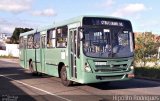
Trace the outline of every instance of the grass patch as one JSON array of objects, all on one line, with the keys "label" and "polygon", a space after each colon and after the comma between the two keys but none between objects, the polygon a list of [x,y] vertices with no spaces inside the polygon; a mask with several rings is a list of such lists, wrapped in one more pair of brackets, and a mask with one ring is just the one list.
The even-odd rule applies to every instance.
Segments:
[{"label": "grass patch", "polygon": [[13,59],[17,59],[17,57],[13,57],[12,55],[5,56],[7,55],[1,55],[0,58],[4,58]]},{"label": "grass patch", "polygon": [[155,79],[160,79],[160,67],[136,67],[135,69],[135,73],[136,77],[144,78]]}]

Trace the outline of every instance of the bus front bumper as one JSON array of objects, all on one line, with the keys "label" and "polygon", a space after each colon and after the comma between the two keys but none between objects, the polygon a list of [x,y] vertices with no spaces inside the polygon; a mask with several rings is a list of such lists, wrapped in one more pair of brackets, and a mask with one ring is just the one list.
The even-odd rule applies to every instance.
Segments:
[{"label": "bus front bumper", "polygon": [[83,78],[81,81],[81,83],[85,84],[90,83],[106,82],[115,81],[119,81],[128,80],[134,78],[134,74],[133,71],[129,71],[131,72],[116,73],[107,73],[103,74],[95,73],[84,73]]}]

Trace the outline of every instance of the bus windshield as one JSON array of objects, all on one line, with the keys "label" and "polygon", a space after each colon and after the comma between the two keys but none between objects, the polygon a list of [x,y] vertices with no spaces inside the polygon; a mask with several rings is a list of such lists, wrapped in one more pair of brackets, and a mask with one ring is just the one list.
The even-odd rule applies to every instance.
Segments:
[{"label": "bus windshield", "polygon": [[133,56],[133,44],[132,31],[121,27],[110,27],[106,28],[98,27],[89,27],[84,30],[83,47],[83,51],[85,55],[89,57],[104,58],[114,58],[129,57]]}]

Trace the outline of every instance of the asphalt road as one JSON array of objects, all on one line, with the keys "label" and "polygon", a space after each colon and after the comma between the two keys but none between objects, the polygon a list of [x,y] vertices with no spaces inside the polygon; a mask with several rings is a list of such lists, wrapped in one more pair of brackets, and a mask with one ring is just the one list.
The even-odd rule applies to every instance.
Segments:
[{"label": "asphalt road", "polygon": [[0,60],[0,101],[53,101],[130,101],[134,100],[141,101],[147,101],[149,99],[152,101],[153,98],[155,101],[160,101],[160,82],[144,80],[137,79],[129,80],[131,81],[112,82],[109,84],[105,83],[91,84],[86,85],[76,84],[71,87],[66,87],[61,84],[61,80],[58,78],[45,75],[41,76],[32,76],[29,71],[25,70],[19,66],[19,64],[15,62],[8,62]]}]

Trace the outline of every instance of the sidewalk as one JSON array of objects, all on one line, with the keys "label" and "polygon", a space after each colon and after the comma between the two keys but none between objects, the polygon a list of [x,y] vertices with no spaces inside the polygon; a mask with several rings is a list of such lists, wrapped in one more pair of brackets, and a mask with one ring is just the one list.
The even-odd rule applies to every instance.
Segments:
[{"label": "sidewalk", "polygon": [[14,59],[6,58],[0,58],[0,61],[8,62],[15,63],[19,63],[19,59],[16,59],[12,58]]}]

